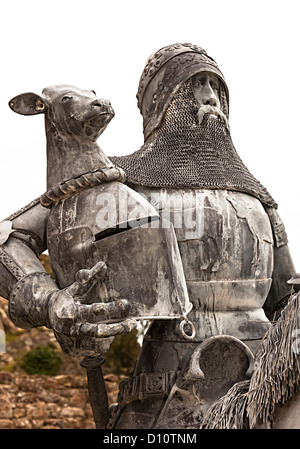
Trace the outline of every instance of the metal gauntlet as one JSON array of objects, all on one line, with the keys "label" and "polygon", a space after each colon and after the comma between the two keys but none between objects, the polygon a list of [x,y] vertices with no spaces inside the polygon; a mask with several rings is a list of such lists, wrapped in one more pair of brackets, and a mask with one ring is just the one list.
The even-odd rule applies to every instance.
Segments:
[{"label": "metal gauntlet", "polygon": [[12,290],[9,299],[9,311],[11,319],[16,326],[25,329],[41,326],[51,327],[49,319],[48,304],[51,293],[58,290],[58,288],[55,282],[49,274],[45,272],[38,272],[36,273],[32,273],[19,280]]},{"label": "metal gauntlet", "polygon": [[26,329],[43,325],[49,327],[48,299],[50,292],[57,291],[58,287],[55,282],[43,267],[38,258],[46,248],[46,230],[49,212],[40,203],[40,198],[33,201],[6,219],[0,222],[0,295],[9,300],[9,311],[11,319],[16,326]]}]

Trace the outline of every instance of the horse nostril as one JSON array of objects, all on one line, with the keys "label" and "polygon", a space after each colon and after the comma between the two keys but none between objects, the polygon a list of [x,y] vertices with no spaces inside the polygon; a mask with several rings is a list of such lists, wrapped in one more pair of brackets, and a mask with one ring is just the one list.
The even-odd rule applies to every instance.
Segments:
[{"label": "horse nostril", "polygon": [[111,107],[111,103],[107,100],[102,100],[103,99],[99,100],[94,100],[91,104],[92,106],[102,108],[109,108]]}]

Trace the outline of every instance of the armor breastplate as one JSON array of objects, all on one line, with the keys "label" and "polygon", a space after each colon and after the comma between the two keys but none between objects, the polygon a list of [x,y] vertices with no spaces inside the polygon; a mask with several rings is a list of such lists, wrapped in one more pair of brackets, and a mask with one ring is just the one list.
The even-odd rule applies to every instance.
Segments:
[{"label": "armor breastplate", "polygon": [[[273,242],[272,231],[268,216],[259,200],[247,194],[225,190],[181,189],[159,189],[137,186],[136,190],[145,196],[160,213],[161,221],[152,225],[166,227],[169,220],[173,223],[183,264],[189,298],[194,307],[189,316],[196,328],[196,341],[200,341],[213,335],[224,334],[232,335],[242,340],[261,338],[270,326],[262,308],[270,289],[273,266]],[[170,334],[167,338],[174,339]]]}]

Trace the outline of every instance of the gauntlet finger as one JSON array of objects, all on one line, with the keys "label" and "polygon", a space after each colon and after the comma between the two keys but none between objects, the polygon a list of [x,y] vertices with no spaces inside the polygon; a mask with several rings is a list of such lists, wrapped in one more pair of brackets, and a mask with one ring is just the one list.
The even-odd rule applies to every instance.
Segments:
[{"label": "gauntlet finger", "polygon": [[94,338],[89,336],[88,338],[81,338],[77,343],[77,347],[81,352],[83,354],[86,356],[96,357],[105,353],[109,350],[112,343],[114,339],[114,337],[103,338]]},{"label": "gauntlet finger", "polygon": [[91,269],[82,269],[77,272],[75,276],[75,280],[80,283],[83,286],[90,283],[91,282],[99,280],[105,273],[107,268],[105,263],[102,261],[100,261],[94,265]]},{"label": "gauntlet finger", "polygon": [[79,307],[80,321],[83,322],[85,321],[94,323],[96,322],[125,319],[128,315],[129,309],[129,305],[128,301],[124,299],[124,300],[113,301],[108,303],[94,303],[91,305],[80,305]]},{"label": "gauntlet finger", "polygon": [[96,357],[103,354],[108,351],[115,337],[102,338],[85,337],[79,336],[73,337],[62,334],[58,332],[54,332],[55,336],[63,351],[72,357],[82,357],[87,356]]},{"label": "gauntlet finger", "polygon": [[125,299],[114,301],[107,303],[96,303],[92,305],[93,314],[99,319],[103,321],[108,320],[123,319],[128,316],[129,308],[129,302]]},{"label": "gauntlet finger", "polygon": [[118,323],[108,324],[98,324],[86,323],[81,325],[78,334],[82,336],[82,338],[86,337],[90,337],[103,338],[114,336],[121,334],[126,334],[130,332],[137,327],[137,322],[134,320],[129,319]]},{"label": "gauntlet finger", "polygon": [[77,295],[84,295],[94,286],[96,282],[103,277],[106,272],[107,268],[106,264],[102,260],[96,264],[90,269],[82,269],[77,272],[75,276],[75,282],[65,289],[73,297]]}]

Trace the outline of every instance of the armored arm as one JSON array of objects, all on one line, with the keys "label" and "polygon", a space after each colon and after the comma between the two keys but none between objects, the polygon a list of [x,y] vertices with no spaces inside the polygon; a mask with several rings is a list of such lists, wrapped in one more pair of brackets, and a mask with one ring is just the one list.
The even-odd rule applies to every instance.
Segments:
[{"label": "armored arm", "polygon": [[295,273],[295,269],[288,245],[288,240],[284,225],[276,209],[272,208],[266,208],[271,224],[273,232],[274,244],[274,265],[272,277],[272,282],[270,290],[264,306],[265,313],[270,320],[276,319],[286,304],[292,292],[292,288],[287,282]]},{"label": "armored arm", "polygon": [[16,293],[17,284],[26,277],[40,274],[42,277],[46,276],[50,278],[39,261],[38,256],[43,253],[46,248],[46,228],[49,211],[41,206],[38,199],[29,204],[0,223],[0,293],[4,298],[9,299],[13,297]]},{"label": "armored arm", "polygon": [[48,309],[48,297],[50,292],[57,291],[58,288],[54,280],[44,269],[37,257],[47,248],[46,237],[46,233],[49,210],[43,207],[37,199],[29,204],[0,223],[1,242],[0,251],[0,291],[2,296],[9,300],[9,309],[10,317],[16,326],[23,328],[28,328],[42,326],[51,327],[49,319]]},{"label": "armored arm", "polygon": [[[37,200],[0,223],[0,294],[9,301],[9,308],[10,316],[15,325],[25,329],[34,327],[43,326],[53,329],[56,337],[64,351],[73,356],[98,356],[108,350],[115,334],[130,332],[137,324],[134,320],[125,320],[128,307],[127,301],[123,300],[113,303],[99,303],[88,305],[80,304],[84,296],[104,274],[106,268],[104,262],[99,262],[89,270],[79,270],[75,277],[75,282],[61,291],[55,281],[44,269],[37,257],[46,249],[46,233],[49,209],[44,208]],[[112,318],[120,321],[114,324],[105,324],[101,322]]]}]

